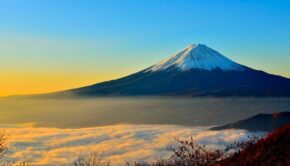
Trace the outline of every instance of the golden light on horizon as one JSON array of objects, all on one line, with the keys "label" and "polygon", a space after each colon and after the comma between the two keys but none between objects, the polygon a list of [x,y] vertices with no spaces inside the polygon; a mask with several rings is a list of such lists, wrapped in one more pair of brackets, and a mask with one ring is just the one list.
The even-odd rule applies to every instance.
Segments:
[{"label": "golden light on horizon", "polygon": [[1,76],[0,81],[1,81],[0,88],[0,97],[14,95],[33,94],[46,93],[64,90],[88,85],[104,81],[113,79],[118,78],[118,74],[96,74],[74,73],[42,73],[38,72],[24,73],[8,72],[10,73],[0,73]]}]

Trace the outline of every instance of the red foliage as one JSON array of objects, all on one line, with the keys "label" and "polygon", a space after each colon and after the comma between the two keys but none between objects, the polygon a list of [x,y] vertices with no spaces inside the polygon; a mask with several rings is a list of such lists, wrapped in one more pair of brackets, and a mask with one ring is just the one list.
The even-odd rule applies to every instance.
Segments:
[{"label": "red foliage", "polygon": [[283,127],[278,129],[277,129],[272,133],[268,134],[268,136],[259,140],[256,143],[250,144],[246,147],[227,158],[221,161],[216,165],[223,166],[258,166],[283,166],[290,165],[290,124]]}]

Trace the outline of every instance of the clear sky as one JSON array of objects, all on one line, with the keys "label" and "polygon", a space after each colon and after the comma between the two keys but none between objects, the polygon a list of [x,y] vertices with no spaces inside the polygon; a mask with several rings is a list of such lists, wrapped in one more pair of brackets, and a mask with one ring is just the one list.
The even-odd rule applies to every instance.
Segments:
[{"label": "clear sky", "polygon": [[0,0],[0,96],[18,94],[49,92],[81,86],[124,76],[147,67],[165,58],[192,43],[202,43],[219,51],[236,62],[271,73],[290,77],[290,1],[284,0],[141,0]]}]

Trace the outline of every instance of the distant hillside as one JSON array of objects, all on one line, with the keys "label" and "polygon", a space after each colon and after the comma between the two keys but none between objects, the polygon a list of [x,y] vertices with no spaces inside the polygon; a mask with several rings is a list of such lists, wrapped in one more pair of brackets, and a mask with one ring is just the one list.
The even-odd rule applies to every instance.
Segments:
[{"label": "distant hillside", "polygon": [[250,118],[233,123],[228,124],[221,126],[211,128],[211,130],[215,130],[234,129],[243,129],[251,131],[272,131],[279,127],[284,126],[282,125],[290,124],[290,112],[279,112],[281,113],[267,114],[259,114]]}]

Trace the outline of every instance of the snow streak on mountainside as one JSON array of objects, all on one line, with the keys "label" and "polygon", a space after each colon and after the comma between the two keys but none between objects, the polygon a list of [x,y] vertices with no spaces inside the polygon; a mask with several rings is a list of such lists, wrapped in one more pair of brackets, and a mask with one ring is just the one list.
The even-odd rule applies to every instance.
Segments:
[{"label": "snow streak on mountainside", "polygon": [[227,70],[232,70],[241,71],[245,69],[243,66],[238,64],[227,58],[218,52],[202,44],[193,44],[184,49],[168,58],[152,66],[148,69],[145,71],[150,71],[152,72],[165,70],[171,68],[175,68],[179,70],[184,71],[191,69],[210,70],[216,69]]}]

